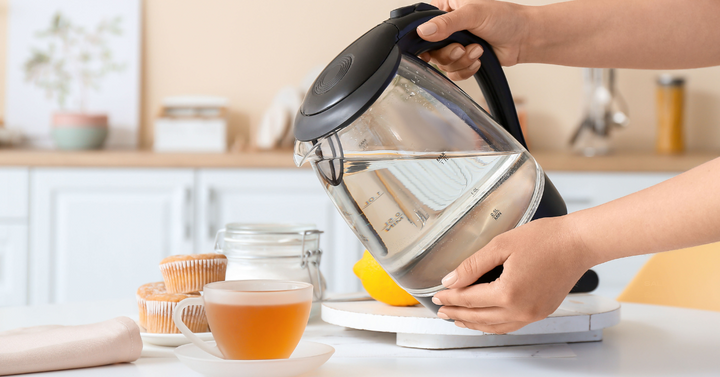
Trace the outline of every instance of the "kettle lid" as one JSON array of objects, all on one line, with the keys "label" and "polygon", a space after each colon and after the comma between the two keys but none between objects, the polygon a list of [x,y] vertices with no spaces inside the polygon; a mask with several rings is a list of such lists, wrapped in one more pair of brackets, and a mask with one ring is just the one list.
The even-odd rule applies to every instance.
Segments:
[{"label": "kettle lid", "polygon": [[420,20],[427,15],[445,13],[430,4],[419,3],[394,10],[389,19],[370,30],[341,52],[320,74],[310,88],[295,118],[294,131],[296,139],[303,141],[312,141],[327,135],[350,124],[370,107],[392,80],[398,68],[401,57],[401,50],[398,46],[398,41],[410,30],[414,30]]},{"label": "kettle lid", "polygon": [[396,45],[398,30],[393,24],[383,23],[370,30],[340,53],[319,75],[308,91],[296,117],[294,130],[296,139],[303,141],[315,140],[349,124],[366,110],[379,96],[393,78],[400,60],[400,54]]}]

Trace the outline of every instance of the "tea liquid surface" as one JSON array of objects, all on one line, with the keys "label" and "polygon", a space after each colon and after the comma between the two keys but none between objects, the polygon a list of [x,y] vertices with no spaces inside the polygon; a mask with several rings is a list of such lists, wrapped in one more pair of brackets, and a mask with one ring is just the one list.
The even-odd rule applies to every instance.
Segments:
[{"label": "tea liquid surface", "polygon": [[261,359],[276,359],[287,358],[292,354],[302,335],[309,317],[311,301],[277,305],[234,305],[206,302],[206,314],[215,339],[222,354],[228,359],[242,360]]}]

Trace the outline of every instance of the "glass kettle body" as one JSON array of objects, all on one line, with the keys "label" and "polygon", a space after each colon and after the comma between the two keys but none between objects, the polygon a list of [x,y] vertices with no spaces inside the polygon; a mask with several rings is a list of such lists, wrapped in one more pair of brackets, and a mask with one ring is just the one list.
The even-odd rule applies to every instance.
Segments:
[{"label": "glass kettle body", "polygon": [[[396,282],[430,309],[438,309],[429,299],[442,288],[441,279],[497,235],[532,220],[546,196],[548,181],[542,169],[524,147],[522,136],[513,135],[452,82],[436,70],[416,57],[418,49],[396,52],[393,70],[375,93],[367,98],[365,106],[356,106],[355,111],[344,123],[317,137],[297,136],[317,124],[302,123],[313,119],[306,108],[301,108],[296,125],[295,161],[298,166],[309,162],[335,206],[362,243]],[[343,56],[357,59],[351,44],[319,77],[311,90],[316,96],[342,74]],[[554,203],[541,211],[564,215],[564,203]],[[484,78],[481,84],[491,108],[498,103],[487,96],[491,91]],[[337,106],[351,107],[358,102],[344,104],[342,100],[326,107],[335,111],[344,111]],[[394,57],[392,51],[383,64]]]}]

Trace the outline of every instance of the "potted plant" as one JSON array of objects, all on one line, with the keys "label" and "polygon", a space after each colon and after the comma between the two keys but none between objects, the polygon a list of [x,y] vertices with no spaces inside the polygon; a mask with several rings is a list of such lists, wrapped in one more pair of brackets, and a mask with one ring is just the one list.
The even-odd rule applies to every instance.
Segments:
[{"label": "potted plant", "polygon": [[107,75],[124,70],[124,65],[116,62],[108,45],[108,39],[113,36],[120,36],[122,32],[120,17],[99,22],[94,29],[90,30],[75,24],[68,18],[59,12],[53,16],[49,27],[34,34],[37,39],[47,42],[44,49],[33,48],[29,58],[24,62],[25,80],[45,91],[47,98],[56,102],[58,109],[52,116],[52,136],[57,147],[61,149],[94,149],[101,148],[107,136],[108,130],[108,117],[106,113],[89,113],[87,107],[87,102],[92,90],[100,90],[102,81]]}]

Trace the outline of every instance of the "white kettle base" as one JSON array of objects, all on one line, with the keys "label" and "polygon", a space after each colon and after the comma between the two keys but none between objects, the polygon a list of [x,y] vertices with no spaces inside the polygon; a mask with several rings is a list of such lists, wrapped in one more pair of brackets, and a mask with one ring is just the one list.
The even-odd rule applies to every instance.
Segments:
[{"label": "white kettle base", "polygon": [[452,323],[438,318],[430,311],[422,306],[406,307],[394,307],[375,301],[353,302],[325,302],[322,307],[322,319],[326,322],[340,326],[363,330],[397,333],[396,345],[406,347],[428,349],[448,349],[542,344],[570,342],[602,341],[603,329],[618,324],[620,320],[620,303],[614,300],[590,294],[572,294],[567,296],[558,309],[547,318],[529,325],[513,333],[502,335],[489,334],[474,330],[459,328]]}]

